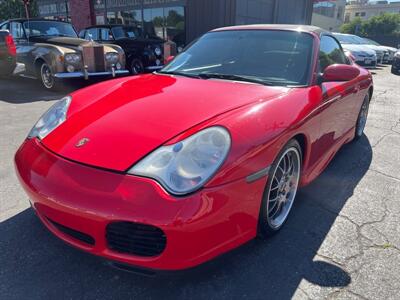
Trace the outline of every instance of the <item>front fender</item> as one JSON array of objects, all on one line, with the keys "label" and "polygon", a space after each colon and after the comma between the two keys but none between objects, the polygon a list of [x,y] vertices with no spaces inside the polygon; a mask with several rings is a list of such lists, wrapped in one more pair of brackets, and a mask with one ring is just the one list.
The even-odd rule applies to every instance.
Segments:
[{"label": "front fender", "polygon": [[63,56],[67,53],[72,53],[77,51],[64,47],[57,46],[49,44],[37,44],[35,48],[32,52],[34,59],[34,65],[37,66],[40,61],[46,62],[51,68],[53,73],[63,72],[65,68],[64,69],[64,65]]},{"label": "front fender", "polygon": [[228,113],[212,121],[213,125],[225,126],[230,131],[232,139],[232,147],[227,160],[217,174],[207,185],[209,187],[216,186],[247,177],[262,170],[271,165],[280,151],[289,140],[298,136],[304,140],[303,167],[307,168],[312,149],[313,142],[318,139],[320,128],[320,121],[318,113],[318,109],[321,99],[321,91],[316,87],[292,89],[282,96],[275,99],[254,103]]}]

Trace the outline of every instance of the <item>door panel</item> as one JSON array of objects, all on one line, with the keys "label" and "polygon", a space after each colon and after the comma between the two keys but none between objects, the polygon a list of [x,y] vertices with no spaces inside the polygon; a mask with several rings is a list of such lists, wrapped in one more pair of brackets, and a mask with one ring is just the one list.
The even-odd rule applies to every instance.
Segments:
[{"label": "door panel", "polygon": [[[352,114],[354,110],[355,98],[357,91],[357,79],[346,82],[325,82],[321,83],[322,94],[321,115],[321,154],[329,149],[334,147],[335,143],[351,129],[354,125],[352,122]],[[321,75],[327,67],[334,64],[348,64],[348,61],[339,43],[332,37],[328,35],[321,37],[319,56],[319,71]]]}]

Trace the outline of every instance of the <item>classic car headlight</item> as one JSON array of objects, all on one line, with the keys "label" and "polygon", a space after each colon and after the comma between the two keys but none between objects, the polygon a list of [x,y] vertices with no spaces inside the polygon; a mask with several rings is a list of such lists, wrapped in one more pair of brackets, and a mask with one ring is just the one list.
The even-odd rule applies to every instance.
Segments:
[{"label": "classic car headlight", "polygon": [[160,56],[162,53],[161,49],[158,47],[156,47],[154,51],[157,56]]},{"label": "classic car headlight", "polygon": [[203,186],[205,182],[211,178],[223,163],[229,151],[231,143],[230,135],[225,128],[218,126],[214,126],[203,130],[173,145],[163,146],[159,148],[140,161],[127,172],[130,174],[153,178],[159,182],[162,186],[172,194],[181,195],[192,192]]},{"label": "classic car headlight", "polygon": [[38,138],[42,139],[48,135],[52,131],[65,121],[67,112],[72,98],[69,96],[63,98],[57,102],[48,110],[44,113],[28,134],[28,138],[38,137]]},{"label": "classic car headlight", "polygon": [[108,52],[107,54],[106,52],[105,58],[107,62],[112,63],[114,64],[118,62],[119,58],[119,57],[118,53],[112,52]]},{"label": "classic car headlight", "polygon": [[69,54],[65,54],[64,58],[67,63],[72,64],[76,64],[80,62],[81,60],[81,56],[79,54],[73,53],[67,53]]},{"label": "classic car headlight", "polygon": [[400,58],[400,52],[397,52],[393,55],[397,58]]}]

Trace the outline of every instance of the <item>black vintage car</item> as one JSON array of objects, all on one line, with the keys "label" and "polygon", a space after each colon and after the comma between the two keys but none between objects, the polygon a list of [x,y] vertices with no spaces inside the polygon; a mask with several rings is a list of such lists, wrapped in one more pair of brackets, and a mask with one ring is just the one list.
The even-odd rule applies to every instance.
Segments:
[{"label": "black vintage car", "polygon": [[0,76],[4,76],[12,74],[13,72],[16,67],[16,48],[12,37],[8,31],[6,30],[0,30]]},{"label": "black vintage car", "polygon": [[133,74],[138,74],[147,71],[154,71],[162,68],[164,63],[163,52],[163,48],[164,40],[154,35],[145,34],[140,27],[132,25],[97,25],[82,30],[79,35],[82,38],[89,40],[93,40],[100,43],[115,44],[123,48],[125,52],[127,69]]},{"label": "black vintage car", "polygon": [[125,68],[125,54],[120,46],[112,44],[100,44],[93,42],[89,42],[83,39],[79,39],[72,25],[69,23],[58,21],[42,19],[13,19],[0,24],[0,30],[8,30],[13,37],[16,45],[17,62],[25,67],[22,75],[35,78],[40,79],[43,85],[47,89],[56,89],[62,85],[62,80],[70,78],[80,78],[88,79],[92,77],[107,76],[114,77],[118,75],[130,74]]},{"label": "black vintage car", "polygon": [[400,75],[400,50],[394,54],[394,58],[392,63],[391,72],[396,75]]}]

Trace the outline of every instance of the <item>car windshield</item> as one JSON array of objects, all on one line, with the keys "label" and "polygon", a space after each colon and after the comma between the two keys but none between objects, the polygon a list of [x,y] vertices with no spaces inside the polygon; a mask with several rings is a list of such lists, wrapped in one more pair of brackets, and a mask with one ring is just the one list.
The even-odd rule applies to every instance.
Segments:
[{"label": "car windshield", "polygon": [[118,26],[112,28],[112,32],[114,36],[115,39],[130,38],[137,38],[141,36],[142,35],[142,31],[141,28],[136,27],[132,26]]},{"label": "car windshield", "polygon": [[364,39],[354,35],[335,34],[334,35],[334,36],[338,39],[340,43],[349,44],[359,44],[357,45],[364,44],[370,44],[364,40]]},{"label": "car windshield", "polygon": [[238,81],[245,81],[270,85],[306,85],[308,81],[313,45],[313,37],[307,33],[273,30],[231,30],[207,33],[186,50],[180,54],[168,65],[159,72],[206,79],[214,78]]},{"label": "car windshield", "polygon": [[378,46],[380,46],[380,44],[372,40],[364,38],[366,44],[370,44]]},{"label": "car windshield", "polygon": [[42,36],[59,36],[72,37],[76,38],[77,34],[71,24],[62,22],[46,21],[24,21],[24,26],[26,33],[29,37]]}]

